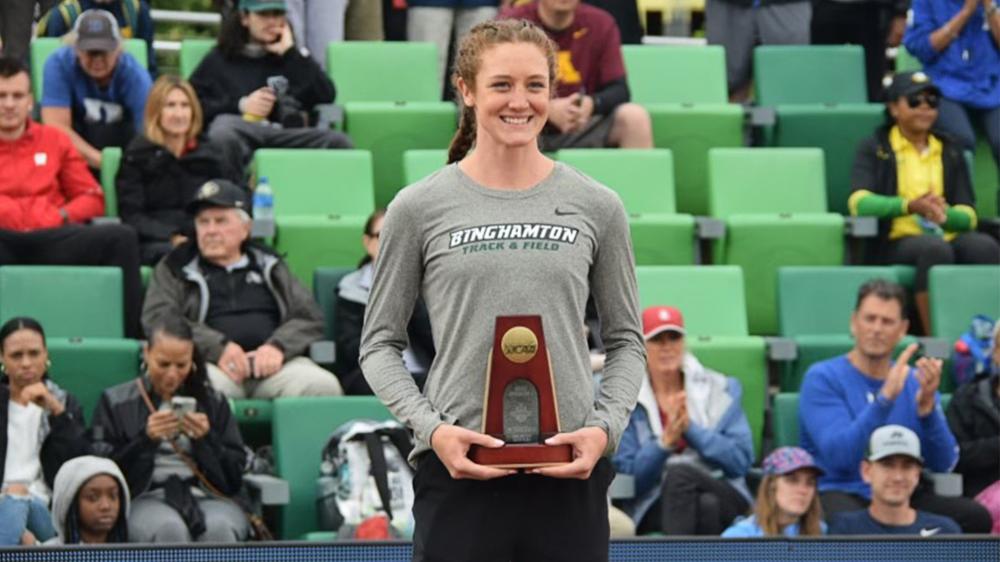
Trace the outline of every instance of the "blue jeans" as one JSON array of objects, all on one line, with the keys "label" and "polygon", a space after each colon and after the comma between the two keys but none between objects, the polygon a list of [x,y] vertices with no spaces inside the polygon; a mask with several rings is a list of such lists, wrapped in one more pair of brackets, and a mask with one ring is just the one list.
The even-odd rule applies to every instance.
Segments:
[{"label": "blue jeans", "polygon": [[977,120],[985,134],[995,161],[1000,165],[1000,107],[989,109],[976,109],[943,97],[940,102],[938,119],[935,124],[937,128],[952,135],[964,149],[974,152],[976,148],[976,137],[973,122]]},{"label": "blue jeans", "polygon": [[31,531],[39,543],[43,542],[55,536],[56,532],[53,526],[52,519],[47,507],[43,502],[34,497],[4,495],[0,497],[0,546],[18,545],[25,530]]}]

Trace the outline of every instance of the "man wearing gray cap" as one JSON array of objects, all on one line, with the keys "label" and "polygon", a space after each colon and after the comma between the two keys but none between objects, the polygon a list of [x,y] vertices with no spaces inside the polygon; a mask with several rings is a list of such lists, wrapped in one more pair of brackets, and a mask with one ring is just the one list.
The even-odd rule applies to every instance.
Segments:
[{"label": "man wearing gray cap", "polygon": [[871,487],[871,502],[867,509],[836,514],[831,521],[830,534],[868,535],[887,534],[916,535],[924,537],[942,534],[961,534],[960,528],[951,518],[914,509],[910,504],[910,499],[918,484],[923,463],[920,451],[920,440],[913,431],[901,425],[885,425],[873,432],[870,439],[868,456],[861,462],[861,473],[863,478]]},{"label": "man wearing gray cap", "polygon": [[87,10],[77,18],[74,29],[75,37],[73,45],[64,47],[53,53],[45,63],[41,109],[42,122],[61,129],[70,135],[76,147],[92,169],[99,169],[101,164],[101,149],[110,146],[125,146],[134,134],[142,131],[144,107],[151,87],[150,75],[136,59],[122,50],[121,35],[115,17],[105,10]]},{"label": "man wearing gray cap", "polygon": [[196,240],[183,243],[166,256],[155,268],[148,289],[142,315],[143,324],[147,331],[164,317],[179,316],[186,318],[194,331],[194,341],[208,363],[208,376],[214,388],[231,398],[268,398],[311,395],[341,395],[342,390],[336,377],[305,357],[310,345],[323,337],[322,315],[312,296],[290,272],[283,260],[268,248],[251,242],[250,200],[246,191],[230,181],[218,179],[203,183],[188,209],[194,216]]}]

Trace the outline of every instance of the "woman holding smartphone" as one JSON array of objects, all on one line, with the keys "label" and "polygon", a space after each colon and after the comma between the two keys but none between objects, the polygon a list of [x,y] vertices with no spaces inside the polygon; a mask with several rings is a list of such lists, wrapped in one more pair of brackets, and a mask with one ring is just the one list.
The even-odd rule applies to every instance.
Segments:
[{"label": "woman holding smartphone", "polygon": [[249,536],[249,525],[243,511],[228,498],[240,491],[246,456],[238,429],[225,398],[208,385],[205,366],[195,348],[190,327],[181,318],[170,318],[152,329],[144,353],[145,372],[142,377],[105,390],[94,415],[93,430],[96,452],[111,458],[122,468],[133,497],[129,519],[129,537],[132,542],[238,542]]},{"label": "woman holding smartphone", "polygon": [[[410,461],[416,464],[414,560],[607,560],[609,535],[606,492],[614,474],[609,460],[636,400],[644,365],[634,269],[626,214],[618,195],[568,166],[552,161],[538,150],[538,136],[547,119],[556,68],[555,48],[541,29],[525,21],[505,20],[478,24],[460,44],[453,79],[463,108],[460,126],[449,151],[450,165],[400,192],[390,205],[385,218],[363,334],[361,365],[368,383],[396,417],[413,428],[417,442]],[[530,469],[526,473],[474,463],[467,455],[471,446],[500,447],[504,442],[482,433],[483,399],[496,316],[540,315],[552,368],[561,431],[545,443],[571,446],[574,459],[568,464]],[[437,354],[421,393],[400,357],[407,344],[406,325],[418,295],[422,295],[428,310]],[[602,337],[609,353],[600,386],[595,391],[584,330],[584,314],[588,296],[593,295],[602,323]]]}]

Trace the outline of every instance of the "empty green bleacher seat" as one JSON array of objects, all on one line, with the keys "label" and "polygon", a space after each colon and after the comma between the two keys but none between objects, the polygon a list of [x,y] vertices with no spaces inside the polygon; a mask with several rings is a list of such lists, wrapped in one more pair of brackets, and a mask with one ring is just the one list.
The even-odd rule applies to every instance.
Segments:
[{"label": "empty green bleacher seat", "polygon": [[123,338],[122,280],[121,269],[113,267],[77,266],[2,266],[0,270],[0,323],[17,316],[31,316],[42,323],[48,337],[85,338]]},{"label": "empty green bleacher seat", "polygon": [[972,317],[978,314],[984,314],[995,320],[1000,318],[1000,266],[980,265],[962,265],[958,266],[935,266],[930,269],[929,278],[929,290],[931,325],[931,334],[952,342],[969,329]]},{"label": "empty green bleacher seat", "polygon": [[755,98],[758,104],[764,106],[776,106],[781,104],[844,103],[867,103],[867,93],[863,49],[856,45],[766,45],[756,47],[753,54]]},{"label": "empty green bleacher seat", "polygon": [[686,265],[694,263],[694,219],[689,215],[677,214],[674,202],[673,159],[669,150],[662,149],[644,150],[610,149],[568,149],[557,152],[556,158],[611,188],[619,195],[628,214],[636,265]]},{"label": "empty green bleacher seat", "polygon": [[441,100],[441,92],[437,77],[437,47],[431,42],[388,42],[348,41],[329,43],[326,55],[328,75],[337,87],[337,102],[342,104],[356,101],[375,102],[432,102]]},{"label": "empty green bleacher seat", "polygon": [[[46,342],[51,363],[48,373],[58,385],[73,395],[80,401],[86,420],[90,421],[101,394],[105,389],[139,376],[140,372],[141,344],[136,340],[105,338],[69,338],[48,336]],[[49,332],[49,326],[43,323],[43,327]]]}]

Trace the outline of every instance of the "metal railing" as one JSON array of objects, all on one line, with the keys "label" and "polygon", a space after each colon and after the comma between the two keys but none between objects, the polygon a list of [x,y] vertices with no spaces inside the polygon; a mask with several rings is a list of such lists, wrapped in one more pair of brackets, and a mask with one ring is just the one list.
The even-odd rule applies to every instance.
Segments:
[{"label": "metal railing", "polygon": [[[154,22],[175,23],[190,24],[212,26],[219,26],[221,22],[221,14],[214,12],[195,12],[174,10],[152,9],[151,16]],[[153,43],[154,50],[158,52],[179,52],[181,48],[181,41],[155,39]]]}]

